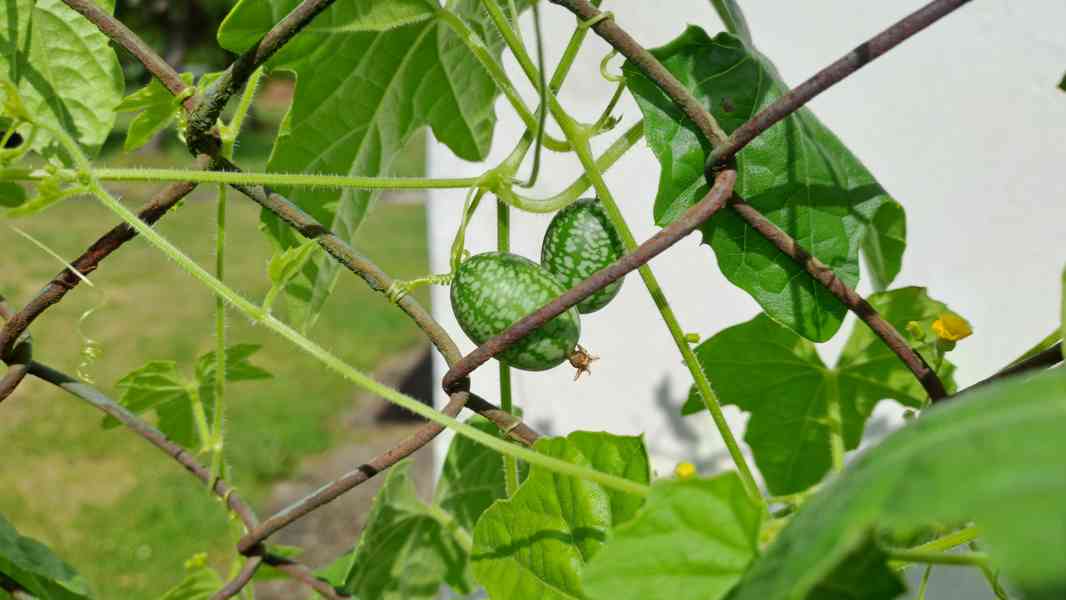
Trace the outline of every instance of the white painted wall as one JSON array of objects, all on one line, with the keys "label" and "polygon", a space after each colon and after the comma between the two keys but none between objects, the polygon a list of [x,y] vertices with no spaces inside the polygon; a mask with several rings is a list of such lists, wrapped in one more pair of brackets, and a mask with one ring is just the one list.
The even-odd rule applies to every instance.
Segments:
[{"label": "white painted wall", "polygon": [[[976,0],[813,101],[811,107],[852,149],[908,211],[909,245],[898,285],[921,284],[973,323],[976,333],[954,352],[961,385],[986,376],[1047,334],[1059,320],[1059,277],[1066,259],[1066,95],[1055,88],[1066,67],[1066,1]],[[690,416],[682,427],[672,418],[692,382],[640,279],[633,274],[611,306],[583,319],[582,343],[601,357],[590,376],[574,384],[568,365],[543,373],[515,372],[515,397],[530,422],[557,434],[580,429],[645,434],[656,468],[665,473],[680,459],[707,461],[720,447],[709,416]],[[866,2],[743,0],[757,46],[774,60],[790,84],[797,83],[924,2],[920,0]],[[651,263],[686,330],[706,336],[756,315],[757,304],[720,275],[710,250],[692,236]],[[674,38],[686,23],[700,24],[712,34],[722,28],[706,0],[607,3],[620,23],[649,48]],[[639,241],[655,233],[650,214],[660,169],[648,149],[640,143],[606,175]],[[598,74],[598,62],[610,49],[592,34],[560,96],[565,107],[590,121],[614,88]],[[459,221],[464,191],[435,191],[428,201],[433,272],[447,271],[448,250]],[[513,212],[513,250],[536,260],[548,217]],[[569,184],[580,171],[575,157],[549,154],[538,191],[546,196]],[[550,65],[559,57],[574,21],[570,14],[549,4],[544,11]],[[494,165],[510,150],[523,128],[502,99],[493,153],[487,164]],[[430,169],[433,176],[474,176],[487,166],[462,162],[431,141]],[[468,230],[467,247],[473,252],[495,249],[494,208],[490,200]],[[434,313],[467,352],[473,347],[452,318],[446,287],[434,289]],[[473,388],[493,400],[497,396],[496,364],[491,362],[473,375]],[[628,93],[618,109],[625,117],[617,132],[640,117]],[[509,57],[508,69],[534,107],[535,95]],[[823,348],[831,361],[850,328]],[[728,413],[738,435],[744,431],[740,413]],[[598,140],[601,149],[614,138],[609,134]]]}]

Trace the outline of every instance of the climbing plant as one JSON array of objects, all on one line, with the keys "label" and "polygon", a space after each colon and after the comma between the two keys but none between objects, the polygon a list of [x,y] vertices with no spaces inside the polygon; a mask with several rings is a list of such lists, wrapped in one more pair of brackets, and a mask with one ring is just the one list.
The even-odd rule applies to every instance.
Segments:
[{"label": "climbing plant", "polygon": [[[997,596],[1045,600],[1066,598],[1066,468],[1061,440],[1066,419],[1066,387],[1060,327],[1018,360],[971,388],[958,390],[949,353],[973,332],[967,320],[924,287],[893,287],[906,245],[905,211],[844,143],[803,106],[812,98],[967,2],[933,0],[791,90],[758,47],[736,0],[711,0],[725,30],[689,25],[665,46],[647,51],[613,17],[588,0],[448,0],[238,0],[217,31],[218,46],[238,56],[226,70],[199,76],[178,72],[113,15],[112,0],[11,0],[0,5],[0,142],[0,207],[12,219],[41,212],[72,196],[92,196],[121,220],[32,297],[2,304],[0,402],[30,376],[49,382],[102,411],[104,428],[125,426],[174,459],[202,483],[241,528],[231,573],[220,573],[195,556],[169,599],[252,597],[249,583],[268,572],[291,577],[325,598],[434,598],[444,589],[500,599],[888,599],[903,593],[902,570],[922,566],[946,565],[976,568]],[[234,312],[356,385],[427,419],[413,436],[264,520],[227,481],[226,414],[230,398],[271,375],[254,363],[258,346],[227,341],[226,318]],[[632,270],[650,295],[693,380],[683,414],[708,412],[733,461],[730,471],[703,476],[685,462],[670,476],[653,478],[643,438],[582,431],[547,438],[523,422],[511,398],[510,369],[542,371],[570,362],[579,377],[596,358],[580,345],[582,320],[612,318],[606,308]],[[117,397],[49,366],[33,353],[30,325],[133,237],[140,237],[215,295],[215,349],[188,366],[159,356],[115,382]],[[316,341],[310,332],[339,277],[353,275],[407,313],[450,366],[440,382],[450,401],[439,411],[374,380],[328,350],[328,332]],[[447,273],[398,282],[350,244],[382,189],[468,189]],[[720,271],[763,308],[756,318],[695,339],[684,331],[648,262],[698,229]],[[375,476],[384,479],[358,541],[330,564],[311,568],[296,560],[295,550],[268,544],[272,535]],[[75,569],[0,516],[0,588],[16,598],[93,598]],[[488,157],[501,93],[527,128],[505,159],[473,178],[391,177],[392,164],[412,136],[424,128],[459,158],[482,162]],[[262,206],[262,230],[274,246],[264,299],[245,298],[224,279],[227,204],[243,196]],[[264,173],[242,171],[232,158],[261,77],[276,70],[295,74],[295,92]],[[588,36],[597,34],[625,58],[615,91],[592,122],[579,121],[557,98]],[[659,191],[646,210],[660,232],[638,244],[603,174],[643,139],[659,161]],[[205,269],[152,227],[198,185],[217,186],[215,268]],[[176,131],[194,157],[188,169],[108,168],[93,164],[120,111],[133,112],[124,149],[137,149],[160,131]],[[416,495],[406,458],[446,428],[455,432],[431,500]],[[467,355],[409,292],[418,285],[448,285],[456,318],[477,349]],[[539,258],[509,252],[512,211],[554,213]],[[875,405],[886,399],[909,408],[907,425],[849,461]],[[530,197],[544,151],[572,155],[583,175],[549,198]],[[557,65],[546,65],[540,23],[542,10],[569,10],[576,18]],[[499,243],[491,253],[465,247],[465,225],[486,199],[495,199]],[[130,211],[107,187],[117,181],[166,185],[138,212]],[[125,52],[155,78],[144,87],[126,94],[116,52]],[[529,106],[501,65],[506,50],[537,92],[538,106]],[[754,468],[722,415],[726,404],[750,414],[744,437]],[[622,130],[613,108],[624,92],[635,97],[643,118]],[[499,390],[474,389],[469,376],[492,359],[501,373]],[[821,361],[813,344],[846,334],[843,354],[832,367]],[[533,18],[536,36],[525,40],[516,26],[522,13]],[[878,291],[865,299],[853,291],[862,272]],[[597,157],[589,140],[614,135],[614,141]],[[839,332],[848,310],[859,317],[851,331]]]}]

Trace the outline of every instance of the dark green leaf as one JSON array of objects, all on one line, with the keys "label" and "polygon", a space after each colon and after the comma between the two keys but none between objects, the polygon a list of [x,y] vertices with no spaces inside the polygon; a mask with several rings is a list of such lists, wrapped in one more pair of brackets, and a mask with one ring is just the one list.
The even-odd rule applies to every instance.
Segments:
[{"label": "dark green leaf", "polygon": [[1066,74],[1064,74],[1059,84],[1058,83],[1058,88],[1063,91],[1066,91]]},{"label": "dark green leaf", "polygon": [[[455,435],[450,443],[434,496],[435,503],[454,516],[457,523],[465,529],[472,531],[481,514],[495,501],[506,497],[502,455],[463,436]],[[473,416],[466,423],[488,433],[496,434],[498,430],[494,424],[481,416]]]},{"label": "dark green leaf", "polygon": [[73,568],[56,556],[45,546],[32,538],[21,536],[4,517],[0,514],[0,575],[13,581],[26,591],[42,600],[74,600],[85,599],[89,597],[87,586],[82,578]]},{"label": "dark green leaf", "polygon": [[863,238],[862,249],[866,267],[871,277],[873,287],[877,291],[885,291],[899,273],[902,265],[902,258],[906,245],[906,216],[903,208],[897,201],[891,200],[881,205],[867,229]]},{"label": "dark green leaf", "polygon": [[[145,87],[125,97],[116,109],[120,112],[140,111],[129,124],[124,149],[129,151],[139,148],[149,141],[155,134],[170,125],[176,118],[181,107],[180,103],[158,79],[152,79]],[[188,85],[193,85],[192,73],[182,73],[181,78]]]},{"label": "dark green leaf", "polygon": [[[737,193],[829,267],[852,288],[859,280],[858,258],[860,245],[876,213],[890,198],[854,155],[805,107],[760,135],[738,155]],[[838,329],[846,311],[841,303],[802,268],[742,221],[733,211],[720,211],[702,228],[705,240],[714,249],[721,271],[732,282],[748,292],[775,319],[815,342],[829,339]],[[681,36],[653,53],[696,97],[728,133],[787,91],[771,62],[730,33],[722,33],[711,40],[701,28],[690,26]],[[703,197],[707,190],[702,168],[709,149],[693,124],[675,107],[671,100],[630,62],[623,67],[627,83],[645,117],[645,135],[662,168],[654,213],[657,224],[665,226]]]},{"label": "dark green leaf", "polygon": [[[566,476],[535,466],[511,499],[498,501],[483,513],[474,530],[473,569],[476,577],[491,597],[515,600],[586,598],[581,583],[582,568],[601,549],[609,529],[633,517],[641,501],[626,498],[595,483]],[[576,432],[565,438],[540,438],[534,447],[539,452],[643,483],[649,481],[649,466],[642,439],[601,433]]]},{"label": "dark green leaf", "polygon": [[[28,111],[36,122],[69,133],[91,157],[96,155],[114,124],[116,107],[122,99],[124,80],[118,60],[105,35],[94,25],[59,0],[8,0],[0,4],[0,21],[4,30],[0,37],[0,78],[14,82]],[[33,149],[46,155],[55,155],[59,144],[46,132],[39,132],[34,140]],[[101,0],[97,2],[109,13],[114,9],[114,0]],[[19,129],[27,138],[28,126]]]},{"label": "dark green leaf", "polygon": [[413,482],[408,473],[411,462],[405,459],[390,468],[383,486],[377,495],[345,579],[344,590],[358,597],[388,600],[401,600],[436,597],[443,581],[461,581],[466,564],[467,553],[424,503],[418,500]]},{"label": "dark green leaf", "polygon": [[843,474],[810,498],[744,578],[733,600],[805,600],[813,588],[877,531],[905,537],[933,523],[975,522],[984,534],[992,560],[1028,600],[1048,600],[1066,598],[1066,516],[1060,500],[1066,496],[1066,471],[1063,467],[1061,435],[1066,424],[1066,370],[1055,369],[1030,378],[1018,377],[974,389],[931,409],[852,463]]},{"label": "dark green leaf", "polygon": [[[393,161],[416,131],[429,124],[437,138],[462,158],[474,161],[486,158],[495,122],[493,102],[498,90],[473,55],[445,23],[438,3],[426,0],[335,2],[274,57],[269,67],[294,71],[298,80],[292,106],[283,123],[267,168],[272,172],[353,174],[375,176],[389,174]],[[348,189],[341,192],[309,188],[283,189],[289,198],[346,241],[351,242],[376,192]],[[219,32],[220,43],[229,50],[244,51],[297,4],[299,0],[243,0],[231,11]],[[290,317],[303,330],[310,328],[333,287],[340,268],[332,258],[320,255],[288,286]],[[461,0],[450,4],[481,35],[492,53],[498,55],[502,43],[475,0]],[[281,249],[297,246],[302,241],[271,213],[263,212],[265,230]]]},{"label": "dark green leaf", "polygon": [[26,202],[27,196],[25,189],[17,183],[9,181],[0,181],[0,207],[9,208],[14,208],[19,206]]},{"label": "dark green leaf", "polygon": [[608,600],[635,600],[649,598],[669,598],[673,600],[716,600],[724,596],[735,584],[758,553],[758,541],[764,508],[752,503],[736,474],[731,472],[711,479],[665,480],[656,482],[647,501],[634,518],[613,530],[607,543],[585,569],[583,581],[588,598]]},{"label": "dark green leaf", "polygon": [[905,588],[899,576],[887,564],[886,554],[869,538],[843,559],[832,572],[820,580],[805,600],[889,600],[898,596],[905,592]]},{"label": "dark green leaf", "polygon": [[[772,494],[789,494],[803,491],[822,479],[831,466],[831,420],[834,407],[840,414],[845,449],[855,449],[861,440],[864,426],[878,401],[891,398],[907,406],[919,407],[928,399],[922,387],[894,353],[862,322],[857,322],[834,370],[825,366],[812,343],[763,314],[748,322],[722,331],[699,345],[694,351],[724,404],[733,404],[752,415],[744,435]],[[909,287],[871,295],[869,301],[891,325],[904,332],[912,322],[929,337],[932,321],[950,310],[943,304],[929,298],[924,288]],[[950,391],[954,389],[953,365],[943,358],[938,372]],[[929,364],[937,365],[932,342],[925,339],[914,341]],[[683,410],[684,415],[705,409],[697,391],[692,390]]]}]

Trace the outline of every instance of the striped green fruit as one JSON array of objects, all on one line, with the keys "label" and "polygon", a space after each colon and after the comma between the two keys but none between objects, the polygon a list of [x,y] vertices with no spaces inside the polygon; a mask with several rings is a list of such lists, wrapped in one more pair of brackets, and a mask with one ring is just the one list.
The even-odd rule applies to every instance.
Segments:
[{"label": "striped green fruit", "polygon": [[[577,201],[556,214],[545,233],[542,246],[541,264],[548,271],[567,289],[611,264],[625,253],[621,239],[598,200],[593,197]],[[618,293],[625,279],[619,279],[591,295],[576,306],[582,314],[594,312],[606,306]]]},{"label": "striped green fruit", "polygon": [[[463,262],[452,279],[450,295],[453,312],[462,329],[473,342],[480,344],[502,332],[513,323],[530,314],[565,291],[551,274],[529,259],[509,253],[490,252],[476,255]],[[580,317],[575,309],[571,308],[535,330],[496,357],[514,368],[533,371],[545,370],[559,365],[574,353],[580,334]]]}]

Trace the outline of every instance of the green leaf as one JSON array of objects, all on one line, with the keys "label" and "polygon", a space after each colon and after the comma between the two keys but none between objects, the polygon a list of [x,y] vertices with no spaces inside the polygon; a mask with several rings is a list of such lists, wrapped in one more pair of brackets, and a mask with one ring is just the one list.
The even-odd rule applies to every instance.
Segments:
[{"label": "green leaf", "polygon": [[879,207],[863,238],[862,249],[866,267],[871,277],[873,288],[878,292],[886,290],[901,270],[902,258],[906,245],[906,214],[901,204],[890,199]]},{"label": "green leaf", "polygon": [[[858,254],[863,241],[880,207],[891,199],[855,156],[805,107],[761,134],[738,155],[737,193],[834,271],[845,284],[854,288],[859,278]],[[830,292],[731,211],[720,211],[702,227],[704,239],[714,250],[721,271],[731,282],[745,290],[775,319],[815,342],[829,340],[839,328],[847,310]],[[680,37],[652,52],[695,96],[728,133],[787,91],[771,62],[730,33],[721,33],[711,40],[701,28],[690,26]],[[654,212],[657,224],[666,226],[708,192],[702,169],[709,150],[696,128],[637,67],[627,61],[622,70],[645,118],[645,135],[662,168]],[[888,277],[892,261],[886,261],[882,275]]]},{"label": "green leaf", "polygon": [[[226,381],[234,382],[269,379],[274,376],[267,371],[250,363],[249,359],[263,347],[257,344],[237,344],[226,348]],[[201,387],[210,387],[214,384],[216,367],[215,352],[211,351],[199,357],[196,367],[196,375]]]},{"label": "green leaf", "polygon": [[0,577],[5,577],[13,581],[32,595],[43,600],[70,600],[85,599],[89,597],[88,589],[84,580],[73,568],[50,551],[46,546],[31,538],[20,535],[4,517],[0,514]]},{"label": "green leaf", "polygon": [[[752,414],[744,436],[771,493],[781,495],[801,492],[821,480],[831,467],[832,413],[839,411],[844,447],[853,450],[860,443],[864,426],[878,401],[891,398],[907,406],[921,407],[928,397],[902,361],[863,323],[857,321],[834,370],[827,367],[818,356],[815,345],[763,314],[746,323],[728,328],[706,340],[695,349],[698,360],[715,387],[723,404],[732,404]],[[913,321],[926,336],[932,337],[931,323],[949,310],[944,304],[929,298],[924,288],[909,287],[871,295],[867,301],[890,323],[903,332]],[[944,358],[938,372],[949,391],[954,390],[953,365]],[[684,415],[704,410],[703,402],[693,389],[682,411]],[[925,339],[913,341],[930,364],[935,366],[934,343]]]},{"label": "green leaf", "polygon": [[723,597],[737,582],[758,553],[758,541],[763,515],[763,508],[752,503],[735,472],[730,472],[711,479],[663,480],[655,484],[647,501],[634,518],[613,530],[607,543],[585,569],[583,580],[589,598],[609,600],[633,600],[649,598],[669,598],[673,600],[716,600]]},{"label": "green leaf", "polygon": [[9,181],[0,181],[0,207],[9,208],[14,208],[24,204],[26,202],[27,196],[25,189],[17,183]]},{"label": "green leaf", "polygon": [[268,275],[271,281],[271,289],[267,292],[263,304],[265,310],[270,311],[278,294],[285,290],[292,280],[299,275],[315,252],[320,247],[315,240],[307,240],[299,245],[283,249],[275,249],[274,253],[268,264]]},{"label": "green leaf", "polygon": [[[503,460],[501,454],[463,436],[455,435],[451,441],[434,494],[434,502],[452,515],[460,526],[471,531],[483,512],[496,500],[506,498],[505,484],[503,476]],[[487,433],[495,435],[499,429],[484,417],[475,416],[465,421],[470,425]]]},{"label": "green leaf", "polygon": [[58,172],[52,171],[47,177],[37,182],[34,189],[35,195],[27,201],[7,210],[2,213],[5,218],[21,218],[41,213],[56,204],[71,197],[84,193],[85,188],[79,184],[70,182],[61,177]]},{"label": "green leaf", "polygon": [[[140,414],[164,404],[176,402],[186,403],[190,402],[189,387],[178,372],[175,361],[154,360],[127,374],[116,383],[116,387],[120,394],[118,403],[134,414]],[[104,428],[112,428],[119,425],[119,421],[111,417],[105,417],[103,421]]]},{"label": "green leaf", "polygon": [[[145,87],[125,97],[116,109],[119,112],[131,112],[140,111],[129,124],[124,149],[128,151],[134,150],[144,145],[157,133],[171,124],[175,120],[182,105],[158,79],[152,79]],[[193,85],[193,77],[191,73],[182,73],[181,78],[188,85]]]},{"label": "green leaf", "polygon": [[206,600],[210,598],[223,586],[224,582],[216,571],[206,565],[206,555],[200,554],[185,562],[186,576],[179,584],[165,593],[160,600]]},{"label": "green leaf", "polygon": [[1066,74],[1064,74],[1059,84],[1058,83],[1058,88],[1063,91],[1066,91]]},{"label": "green leaf", "polygon": [[[533,465],[527,478],[510,499],[498,501],[483,513],[474,530],[474,546],[471,555],[475,576],[491,597],[513,600],[550,600],[586,598],[581,582],[582,568],[601,549],[609,529],[633,517],[641,502],[641,498],[631,499],[618,492],[606,490],[598,484],[562,475]],[[540,438],[533,447],[539,452],[643,483],[650,479],[647,455],[641,438],[617,436],[605,433],[576,432],[565,438]]]},{"label": "green leaf", "polygon": [[868,535],[864,543],[860,545],[843,559],[831,572],[819,581],[805,600],[889,600],[903,594],[906,590],[898,574],[887,565],[887,557]]},{"label": "green leaf", "polygon": [[413,481],[408,473],[411,462],[405,459],[389,469],[385,482],[375,498],[367,523],[351,561],[343,561],[351,566],[345,575],[343,590],[360,598],[395,600],[436,597],[442,582],[461,579],[468,555],[453,536],[417,497]]},{"label": "green leaf", "polygon": [[[8,0],[0,4],[0,23],[4,24],[0,38],[0,78],[16,83],[24,104],[37,123],[68,132],[91,157],[96,155],[114,124],[115,110],[122,98],[124,80],[118,60],[105,35],[94,25],[59,0]],[[32,148],[46,156],[60,155],[58,143],[46,132],[38,132]],[[114,0],[99,0],[98,4],[109,13],[114,9]],[[27,139],[28,126],[19,129]]]},{"label": "green leaf", "polygon": [[[293,103],[283,123],[268,164],[269,172],[342,174],[376,176],[389,174],[395,159],[415,132],[428,124],[436,137],[464,160],[479,161],[487,156],[495,123],[493,104],[498,90],[474,56],[446,24],[441,7],[427,0],[375,0],[333,3],[269,62],[269,68],[294,71],[297,81]],[[281,192],[346,242],[351,242],[377,192],[350,189],[341,191],[301,188],[280,188]],[[218,34],[221,45],[235,52],[243,51],[297,4],[299,0],[241,0],[225,20]],[[303,331],[310,328],[335,284],[340,266],[330,257],[319,254],[288,287],[290,317]],[[503,44],[476,0],[460,0],[453,3],[455,13],[466,20],[497,57]],[[263,212],[264,229],[280,249],[297,246],[303,241],[273,214]]]},{"label": "green leaf", "polygon": [[[1060,338],[1066,339],[1066,269],[1064,269],[1062,277],[1062,326]],[[1064,358],[1066,360],[1066,343],[1062,347]]]},{"label": "green leaf", "polygon": [[1032,377],[1016,377],[975,389],[931,409],[858,458],[841,475],[807,501],[744,578],[732,600],[803,600],[815,585],[865,542],[873,531],[904,537],[930,524],[974,521],[982,533],[993,563],[1028,600],[1048,600],[1066,598],[1066,514],[1059,499],[1066,497],[1066,472],[1063,468],[1061,439],[1066,417],[1066,370],[1054,369]]}]

